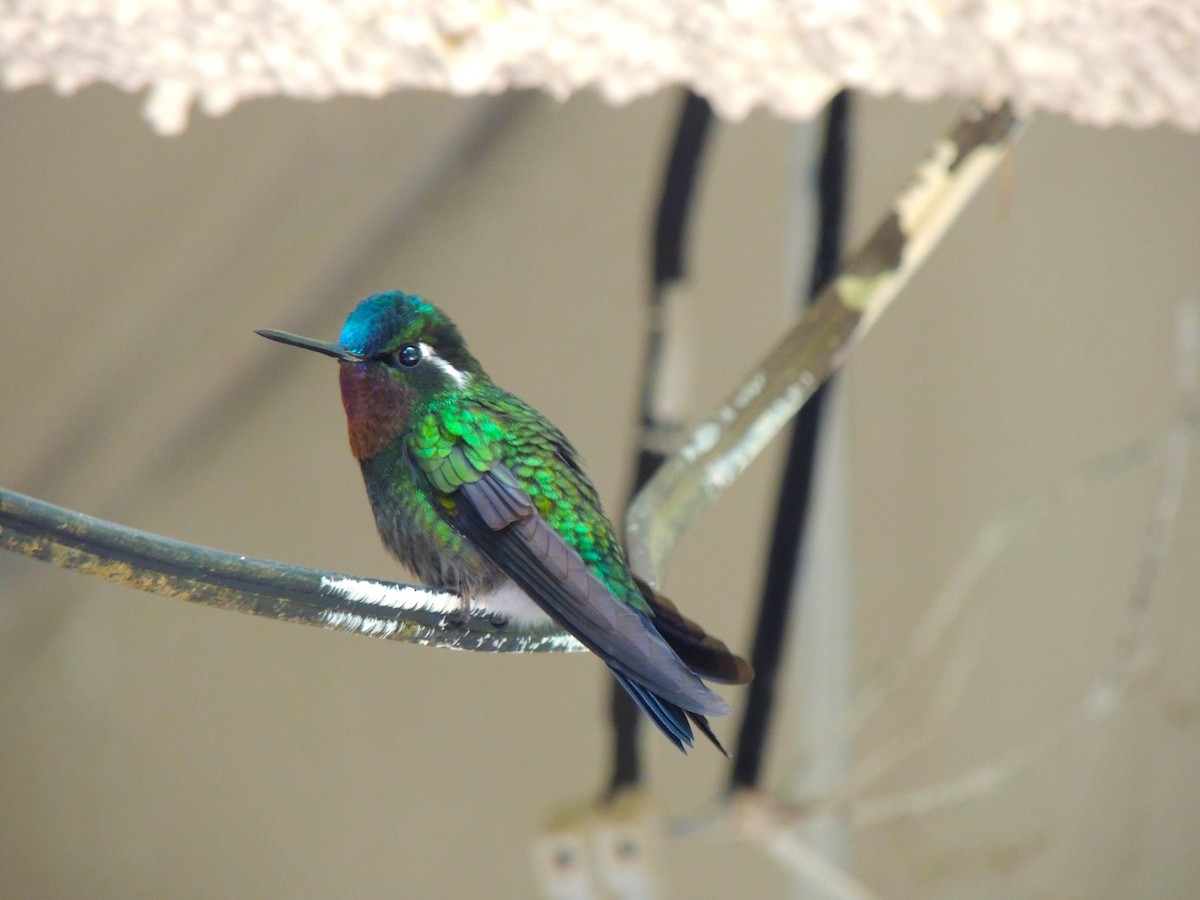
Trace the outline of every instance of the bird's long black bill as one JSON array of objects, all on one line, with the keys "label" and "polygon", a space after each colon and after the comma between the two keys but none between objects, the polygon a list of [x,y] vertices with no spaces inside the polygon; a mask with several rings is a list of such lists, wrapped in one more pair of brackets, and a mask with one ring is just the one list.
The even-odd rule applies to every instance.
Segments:
[{"label": "bird's long black bill", "polygon": [[339,343],[331,342],[324,342],[279,331],[268,329],[256,329],[255,333],[268,339],[281,343],[313,351],[339,359],[346,360],[357,360],[360,358],[349,351]]}]

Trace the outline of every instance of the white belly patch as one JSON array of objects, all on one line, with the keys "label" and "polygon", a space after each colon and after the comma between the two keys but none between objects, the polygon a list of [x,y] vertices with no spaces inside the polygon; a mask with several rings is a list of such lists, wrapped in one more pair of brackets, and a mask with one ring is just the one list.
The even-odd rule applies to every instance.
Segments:
[{"label": "white belly patch", "polygon": [[504,618],[515,625],[522,627],[552,626],[552,621],[523,590],[511,581],[506,581],[502,586],[488,593],[476,595],[471,601],[473,607],[481,607]]}]

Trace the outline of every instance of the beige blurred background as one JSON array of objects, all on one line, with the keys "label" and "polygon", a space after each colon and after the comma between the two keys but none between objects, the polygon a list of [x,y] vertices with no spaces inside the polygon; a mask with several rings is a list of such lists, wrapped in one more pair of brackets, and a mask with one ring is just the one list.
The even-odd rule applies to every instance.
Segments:
[{"label": "beige blurred background", "polygon": [[[413,93],[377,101],[249,102],[219,121],[198,117],[179,139],[156,138],[138,116],[138,99],[101,87],[67,100],[41,89],[0,95],[0,373],[0,484],[90,513],[234,552],[383,577],[402,576],[379,545],[346,440],[332,364],[258,340],[250,329],[271,326],[330,338],[359,297],[389,287],[422,293],[449,311],[495,379],[537,405],[575,440],[614,511],[627,486],[650,218],[678,97],[665,93],[617,110],[586,94],[561,105],[539,95],[468,101]],[[855,356],[846,373],[855,681],[864,684],[894,655],[985,528],[1049,487],[1056,500],[1020,520],[943,638],[854,740],[852,759],[929,737],[856,794],[865,799],[942,784],[934,809],[877,823],[844,823],[849,871],[883,897],[1190,897],[1200,895],[1200,556],[1200,477],[1188,468],[1173,539],[1148,609],[1135,679],[1106,713],[1085,717],[1081,703],[1114,659],[1163,477],[1163,453],[1124,457],[1094,477],[1072,477],[1097,456],[1169,427],[1176,408],[1177,308],[1200,301],[1200,142],[1173,129],[1100,131],[1042,118]],[[528,846],[555,809],[594,797],[607,775],[606,676],[587,656],[509,658],[431,651],[190,607],[6,556],[0,559],[0,897],[523,897],[535,893]],[[788,235],[795,126],[758,114],[715,131],[691,241],[696,415],[709,411],[777,338],[790,314]],[[779,448],[699,521],[671,559],[667,593],[737,648],[748,648]],[[958,107],[863,100],[855,130],[852,234],[862,236]],[[699,836],[668,841],[662,867],[672,897],[825,896],[748,844]],[[724,761],[703,747],[686,759],[649,734],[644,741],[656,798],[671,815],[695,812],[723,782]],[[806,682],[789,677],[769,777],[776,788],[794,775]],[[962,789],[979,767],[1025,758],[987,791]]]}]

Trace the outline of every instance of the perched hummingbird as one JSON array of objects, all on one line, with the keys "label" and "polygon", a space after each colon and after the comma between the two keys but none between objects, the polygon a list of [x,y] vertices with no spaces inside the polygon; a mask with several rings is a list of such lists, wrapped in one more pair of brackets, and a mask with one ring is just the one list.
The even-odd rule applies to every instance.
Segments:
[{"label": "perched hummingbird", "polygon": [[745,684],[753,677],[752,667],[631,574],[622,547],[574,448],[560,431],[532,407],[496,385],[469,351],[457,327],[440,310],[418,297],[395,291],[368,296],[348,317],[337,342],[326,343],[271,330],[258,330],[263,337],[337,358],[351,450],[359,462],[379,533],[387,549],[428,584],[458,593],[467,605],[482,607],[510,619],[544,622],[547,615],[600,657],[636,703],[680,750],[694,744],[689,718],[724,753],[704,716],[729,714],[729,706],[699,679]]}]

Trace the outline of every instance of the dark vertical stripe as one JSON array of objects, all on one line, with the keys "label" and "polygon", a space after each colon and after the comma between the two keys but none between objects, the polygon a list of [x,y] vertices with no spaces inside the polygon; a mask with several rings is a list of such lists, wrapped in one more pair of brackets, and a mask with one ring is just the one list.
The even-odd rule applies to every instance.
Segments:
[{"label": "dark vertical stripe", "polygon": [[[781,483],[764,579],[751,660],[755,672],[737,742],[730,788],[746,788],[758,785],[767,743],[784,641],[788,628],[794,590],[802,557],[821,416],[827,385],[821,387],[801,409],[794,422]],[[835,273],[842,254],[842,239],[846,204],[851,106],[849,94],[844,91],[835,96],[827,109],[818,177],[818,234],[808,296],[810,302]]]},{"label": "dark vertical stripe", "polygon": [[[634,496],[650,479],[666,458],[660,449],[651,446],[658,424],[654,418],[654,398],[659,389],[664,324],[662,310],[666,289],[685,274],[684,250],[693,198],[712,118],[711,108],[706,100],[688,91],[681,105],[673,142],[663,178],[654,226],[652,252],[652,280],[648,300],[647,320],[648,330],[640,400],[641,438],[630,497]],[[638,783],[642,776],[637,740],[640,715],[631,697],[614,680],[611,691],[610,716],[613,732],[613,761],[609,784],[609,794]]]}]

